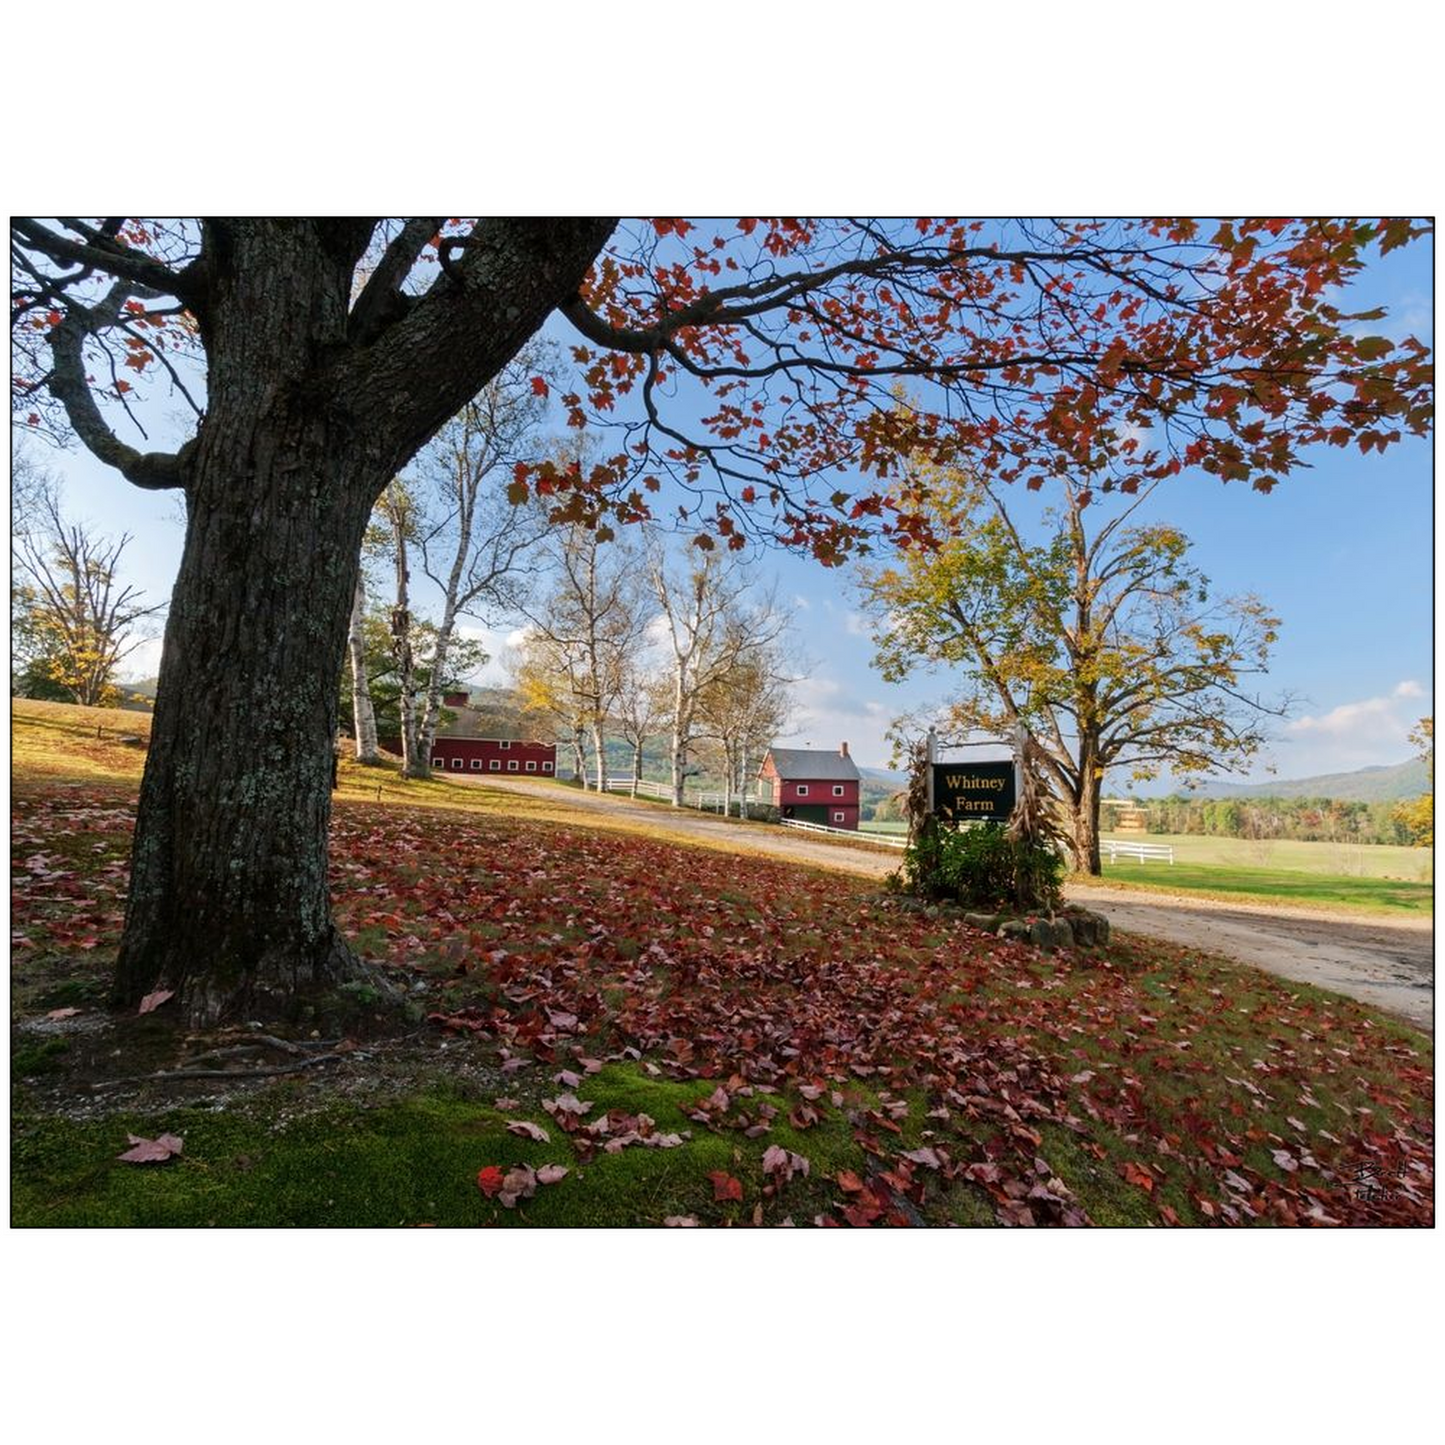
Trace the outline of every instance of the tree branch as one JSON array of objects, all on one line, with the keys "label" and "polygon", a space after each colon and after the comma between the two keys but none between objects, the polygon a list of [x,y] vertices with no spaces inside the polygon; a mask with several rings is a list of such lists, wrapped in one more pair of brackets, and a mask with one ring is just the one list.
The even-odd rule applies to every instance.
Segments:
[{"label": "tree branch", "polygon": [[[146,490],[185,489],[187,478],[187,464],[194,442],[188,442],[176,453],[142,452],[120,441],[105,423],[86,378],[83,354],[84,340],[95,322],[95,312],[73,303],[58,326],[53,328],[49,338],[54,362],[49,387],[65,409],[72,428],[83,443],[100,460],[116,468],[130,483]],[[126,289],[117,285],[110,296]]]}]

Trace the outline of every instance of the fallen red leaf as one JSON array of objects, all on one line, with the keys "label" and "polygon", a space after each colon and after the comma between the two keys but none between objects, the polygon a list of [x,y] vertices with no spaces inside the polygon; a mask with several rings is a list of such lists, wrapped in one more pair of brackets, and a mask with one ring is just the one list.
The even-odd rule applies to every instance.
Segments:
[{"label": "fallen red leaf", "polygon": [[128,1135],[128,1140],[134,1147],[118,1156],[119,1162],[141,1163],[164,1162],[183,1152],[183,1140],[176,1135],[164,1134],[155,1139],[148,1139],[140,1136]]},{"label": "fallen red leaf", "polygon": [[494,1165],[484,1167],[477,1172],[477,1184],[482,1193],[489,1198],[495,1197],[501,1189],[503,1184],[503,1172],[500,1167]]},{"label": "fallen red leaf", "polygon": [[148,994],[140,1001],[137,1013],[143,1015],[155,1010],[174,996],[174,991],[162,989]]},{"label": "fallen red leaf", "polygon": [[714,1201],[734,1201],[741,1202],[743,1198],[743,1188],[739,1180],[723,1171],[711,1171],[708,1176],[714,1187]]}]

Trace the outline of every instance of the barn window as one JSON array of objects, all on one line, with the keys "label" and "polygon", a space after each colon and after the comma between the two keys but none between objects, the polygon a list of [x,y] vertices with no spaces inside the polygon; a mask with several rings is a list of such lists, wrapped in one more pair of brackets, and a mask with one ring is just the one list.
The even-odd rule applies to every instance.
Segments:
[{"label": "barn window", "polygon": [[844,785],[833,785],[833,796],[838,797],[843,797],[845,794],[845,789]]},{"label": "barn window", "polygon": [[809,788],[807,784],[798,784],[796,790],[798,796],[805,796],[809,793]]},{"label": "barn window", "polygon": [[500,760],[494,758],[490,760],[490,769],[494,771],[499,771],[501,767]]},{"label": "barn window", "polygon": [[498,742],[498,747],[502,750],[510,750],[510,740],[502,740]]},{"label": "barn window", "polygon": [[451,760],[451,766],[453,770],[461,770],[464,765],[464,760],[460,757],[456,757]]},{"label": "barn window", "polygon": [[537,769],[537,765],[535,760],[528,760],[526,764],[526,771],[531,772],[535,772]]},{"label": "barn window", "polygon": [[845,813],[840,811],[834,811],[833,818],[835,822],[844,822],[846,817]]},{"label": "barn window", "polygon": [[518,771],[518,761],[514,759],[508,761],[508,771]]},{"label": "barn window", "polygon": [[553,764],[549,761],[543,761],[541,768],[542,772],[547,773],[552,772]]},{"label": "barn window", "polygon": [[435,768],[444,766],[444,759],[439,755],[433,754],[431,758],[431,766]]},{"label": "barn window", "polygon": [[471,761],[471,768],[474,770],[481,770],[482,766],[482,760],[479,758],[473,758]]}]

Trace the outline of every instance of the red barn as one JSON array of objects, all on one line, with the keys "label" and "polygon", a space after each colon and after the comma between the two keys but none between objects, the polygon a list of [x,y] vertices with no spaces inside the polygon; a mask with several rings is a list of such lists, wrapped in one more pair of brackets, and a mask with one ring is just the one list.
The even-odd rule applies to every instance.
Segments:
[{"label": "red barn", "polygon": [[439,735],[433,740],[431,766],[437,770],[498,774],[524,774],[551,777],[555,774],[555,744],[532,740],[457,737]]},{"label": "red barn", "polygon": [[455,720],[447,730],[434,738],[431,754],[431,767],[439,771],[530,776],[551,778],[555,775],[556,743],[512,738],[481,737],[468,735],[477,725],[480,719],[478,711],[470,707],[468,693],[449,693],[443,699],[444,705],[456,714]]},{"label": "red barn", "polygon": [[845,741],[837,752],[823,750],[770,748],[759,771],[759,800],[771,803],[778,808],[783,818],[854,830],[858,829],[861,774],[849,754],[848,745]]}]

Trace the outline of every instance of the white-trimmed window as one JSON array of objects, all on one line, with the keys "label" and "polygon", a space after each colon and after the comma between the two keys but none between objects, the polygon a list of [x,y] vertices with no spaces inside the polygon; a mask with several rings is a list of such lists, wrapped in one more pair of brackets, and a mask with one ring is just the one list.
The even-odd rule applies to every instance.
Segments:
[{"label": "white-trimmed window", "polygon": [[510,740],[500,740],[498,743],[498,747],[502,750],[510,750]]},{"label": "white-trimmed window", "polygon": [[431,758],[431,766],[434,768],[445,767],[444,759],[438,754],[433,754]]},{"label": "white-trimmed window", "polygon": [[508,771],[518,771],[519,769],[518,761],[515,759],[508,760]]},{"label": "white-trimmed window", "polygon": [[478,758],[473,758],[470,765],[473,770],[482,770],[482,759]]},{"label": "white-trimmed window", "polygon": [[460,757],[456,757],[451,760],[451,766],[453,770],[461,770],[464,766],[464,760]]},{"label": "white-trimmed window", "polygon": [[833,797],[841,797],[845,796],[845,786],[840,784],[833,786]]},{"label": "white-trimmed window", "polygon": [[549,761],[542,761],[541,770],[544,773],[551,773],[553,770],[553,764]]},{"label": "white-trimmed window", "polygon": [[537,764],[535,760],[528,760],[526,763],[526,771],[531,772],[535,772],[537,769]]},{"label": "white-trimmed window", "polygon": [[499,759],[494,758],[490,760],[490,770],[495,771],[499,771],[501,768],[501,763]]},{"label": "white-trimmed window", "polygon": [[846,813],[839,811],[834,811],[833,816],[833,820],[840,823],[846,821]]},{"label": "white-trimmed window", "polygon": [[799,784],[796,788],[797,796],[807,796],[809,791],[809,785],[805,784]]}]

